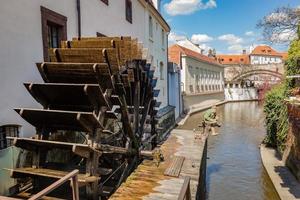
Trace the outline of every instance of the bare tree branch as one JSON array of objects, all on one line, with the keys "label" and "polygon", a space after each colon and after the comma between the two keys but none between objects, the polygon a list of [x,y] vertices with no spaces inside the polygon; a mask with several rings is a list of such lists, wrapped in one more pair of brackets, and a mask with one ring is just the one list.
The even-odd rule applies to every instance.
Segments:
[{"label": "bare tree branch", "polygon": [[280,7],[275,10],[271,13],[267,15],[257,23],[257,27],[262,29],[264,39],[272,43],[286,43],[296,38],[297,29],[299,25],[300,19],[300,9],[298,8],[284,7]]}]

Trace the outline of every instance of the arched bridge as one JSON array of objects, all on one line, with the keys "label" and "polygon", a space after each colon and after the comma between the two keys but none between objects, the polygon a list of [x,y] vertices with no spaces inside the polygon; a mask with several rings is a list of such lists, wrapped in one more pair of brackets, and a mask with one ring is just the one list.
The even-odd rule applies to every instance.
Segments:
[{"label": "arched bridge", "polygon": [[283,77],[284,71],[284,65],[282,64],[271,64],[267,65],[263,65],[235,66],[229,66],[225,67],[225,81],[228,82],[235,82],[250,79],[255,76],[257,80],[263,80],[267,76],[280,81]]}]

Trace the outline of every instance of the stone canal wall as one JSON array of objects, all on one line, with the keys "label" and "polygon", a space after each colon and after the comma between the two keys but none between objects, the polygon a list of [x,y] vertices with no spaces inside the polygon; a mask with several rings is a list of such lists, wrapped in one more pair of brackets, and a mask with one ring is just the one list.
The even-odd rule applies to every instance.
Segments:
[{"label": "stone canal wall", "polygon": [[287,167],[289,167],[292,172],[299,181],[300,181],[300,119],[299,121],[300,115],[300,105],[299,105],[288,103],[287,106],[288,106],[289,120],[289,129],[287,137],[286,146],[285,150],[283,154],[283,160],[285,163]]},{"label": "stone canal wall", "polygon": [[238,87],[240,86],[234,87],[228,87],[230,86],[226,87],[224,91],[225,95],[225,100],[228,101],[243,101],[256,100],[258,99],[258,95],[257,88],[251,87]]}]

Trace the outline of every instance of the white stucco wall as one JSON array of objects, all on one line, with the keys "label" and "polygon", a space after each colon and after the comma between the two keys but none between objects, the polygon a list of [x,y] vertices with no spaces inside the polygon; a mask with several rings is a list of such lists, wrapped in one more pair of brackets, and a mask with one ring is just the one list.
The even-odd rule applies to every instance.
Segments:
[{"label": "white stucco wall", "polygon": [[[224,83],[224,67],[222,66],[197,60],[193,58],[186,56],[182,56],[182,70],[181,79],[184,85],[183,90],[186,94],[193,94],[209,92],[214,91],[223,91]],[[199,85],[201,91],[197,91],[197,85]],[[194,86],[193,87],[193,93],[190,89],[190,85]]]},{"label": "white stucco wall", "polygon": [[42,80],[34,63],[43,61],[43,49],[41,27],[41,16],[40,5],[63,14],[68,17],[67,26],[68,39],[77,34],[76,7],[75,1],[47,0],[22,1],[18,0],[11,0],[7,1],[2,1],[0,8],[0,22],[1,26],[0,33],[0,42],[1,46],[0,51],[0,89],[1,93],[0,110],[0,125],[9,124],[21,124],[24,135],[34,135],[33,128],[16,113],[12,109],[16,107],[40,107],[25,89],[22,82],[41,82]]},{"label": "white stucco wall", "polygon": [[254,55],[250,55],[250,60],[251,64],[278,64],[283,62],[281,57],[271,56],[264,56]]},{"label": "white stucco wall", "polygon": [[[67,17],[67,36],[69,40],[78,35],[76,1],[72,0],[33,0],[27,1],[21,0],[10,0],[1,2],[0,11],[0,22],[1,26],[0,33],[0,42],[1,46],[0,53],[0,89],[1,93],[0,110],[0,125],[13,124],[18,124],[22,126],[21,135],[28,136],[34,134],[34,129],[17,114],[12,109],[16,107],[25,107],[34,108],[41,107],[29,94],[23,86],[23,82],[43,82],[34,63],[43,61],[43,50],[40,6],[43,6]],[[82,36],[96,36],[96,31],[109,36],[129,36],[136,37],[144,43],[144,47],[149,48],[149,55],[153,55],[153,64],[162,62],[164,65],[164,71],[163,80],[158,80],[157,86],[161,91],[157,101],[163,102],[161,107],[167,105],[167,34],[165,31],[165,49],[161,45],[161,27],[159,23],[156,30],[156,20],[153,15],[154,29],[153,40],[149,42],[148,27],[149,11],[140,4],[138,0],[132,1],[133,11],[133,24],[127,22],[125,16],[125,3],[120,3],[120,1],[109,1],[109,6],[98,0],[82,1],[81,4]],[[160,77],[159,69],[156,69],[155,76]]]}]

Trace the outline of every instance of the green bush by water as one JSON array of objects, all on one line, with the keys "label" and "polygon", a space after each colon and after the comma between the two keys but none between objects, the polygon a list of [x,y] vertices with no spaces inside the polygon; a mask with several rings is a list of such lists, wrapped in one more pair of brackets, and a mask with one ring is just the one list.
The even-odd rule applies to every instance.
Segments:
[{"label": "green bush by water", "polygon": [[264,106],[264,111],[266,115],[266,121],[267,135],[264,140],[264,143],[268,145],[269,146],[276,147],[281,151],[283,151],[287,134],[288,128],[288,121],[287,108],[285,104],[284,105],[284,100],[286,97],[285,86],[286,85],[282,84],[277,86],[267,93]]},{"label": "green bush by water", "polygon": [[[267,135],[264,140],[264,143],[270,146],[278,148],[282,152],[283,152],[288,131],[288,114],[286,105],[284,103],[284,99],[288,98],[292,89],[296,87],[295,83],[295,79],[286,79],[282,84],[275,87],[266,95],[264,107],[264,111],[266,115],[266,121]],[[288,53],[288,58],[285,63],[286,75],[291,75],[300,74],[300,69],[297,65],[297,60],[300,59],[300,39],[299,41],[300,33],[300,29],[299,27],[298,35],[299,37],[291,43]]]}]

